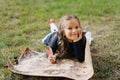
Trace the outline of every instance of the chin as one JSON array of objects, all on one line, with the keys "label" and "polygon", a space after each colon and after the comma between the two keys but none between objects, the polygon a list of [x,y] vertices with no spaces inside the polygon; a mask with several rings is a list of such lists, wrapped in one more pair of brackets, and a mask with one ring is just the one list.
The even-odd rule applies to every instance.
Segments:
[{"label": "chin", "polygon": [[79,39],[75,37],[71,40],[76,40]]}]

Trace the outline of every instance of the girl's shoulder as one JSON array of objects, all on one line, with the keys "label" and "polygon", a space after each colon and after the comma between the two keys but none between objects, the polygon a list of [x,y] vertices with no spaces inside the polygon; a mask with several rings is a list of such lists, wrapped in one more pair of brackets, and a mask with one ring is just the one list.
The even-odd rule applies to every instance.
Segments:
[{"label": "girl's shoulder", "polygon": [[50,33],[45,39],[44,42],[46,45],[50,45],[52,43],[56,42],[58,39],[58,32],[52,32],[54,33]]},{"label": "girl's shoulder", "polygon": [[85,36],[86,32],[82,32],[82,36]]}]

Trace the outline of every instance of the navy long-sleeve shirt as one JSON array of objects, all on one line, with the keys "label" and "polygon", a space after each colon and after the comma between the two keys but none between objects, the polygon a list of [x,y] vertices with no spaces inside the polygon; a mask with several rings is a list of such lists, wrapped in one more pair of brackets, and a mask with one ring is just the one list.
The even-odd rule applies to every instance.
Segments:
[{"label": "navy long-sleeve shirt", "polygon": [[[86,37],[84,36],[84,32],[82,38],[82,39],[76,42],[70,42],[68,47],[67,45],[67,50],[68,54],[63,55],[66,56],[68,56],[69,55],[73,57],[76,57],[77,58],[79,62],[83,62],[85,59],[85,53],[86,41]],[[59,41],[58,37],[58,33],[56,32],[53,33],[47,37],[44,41],[45,44],[50,46],[52,49],[54,54],[56,51],[57,49],[58,51],[60,41]]]}]

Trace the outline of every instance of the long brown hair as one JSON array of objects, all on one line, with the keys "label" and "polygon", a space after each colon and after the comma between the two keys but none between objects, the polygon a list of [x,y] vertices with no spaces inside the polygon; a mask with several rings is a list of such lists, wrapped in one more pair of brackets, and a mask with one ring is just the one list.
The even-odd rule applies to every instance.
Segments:
[{"label": "long brown hair", "polygon": [[60,53],[59,57],[61,57],[65,54],[67,53],[67,47],[69,46],[69,42],[64,35],[64,27],[67,27],[65,25],[66,21],[68,21],[72,19],[76,19],[78,21],[79,25],[80,29],[81,28],[82,31],[81,25],[80,27],[80,22],[78,17],[76,16],[70,15],[66,15],[68,16],[63,16],[60,20],[59,24],[58,25],[59,33],[58,31],[60,45],[59,46],[59,53]]}]

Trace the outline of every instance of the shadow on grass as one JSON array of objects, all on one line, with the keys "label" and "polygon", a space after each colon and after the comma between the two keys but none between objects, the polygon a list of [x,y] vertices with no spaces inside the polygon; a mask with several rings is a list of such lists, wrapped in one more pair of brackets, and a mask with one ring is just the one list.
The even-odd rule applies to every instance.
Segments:
[{"label": "shadow on grass", "polygon": [[97,80],[95,79],[100,80],[120,80],[119,69],[118,63],[117,56],[105,55],[107,56],[91,56],[93,57],[93,61],[94,73],[94,77],[93,75],[92,79],[89,80]]},{"label": "shadow on grass", "polygon": [[35,76],[30,76],[18,74],[13,73],[12,75],[11,73],[11,79],[14,80],[74,80],[72,79],[67,78],[63,77],[47,77]]}]

